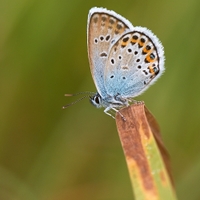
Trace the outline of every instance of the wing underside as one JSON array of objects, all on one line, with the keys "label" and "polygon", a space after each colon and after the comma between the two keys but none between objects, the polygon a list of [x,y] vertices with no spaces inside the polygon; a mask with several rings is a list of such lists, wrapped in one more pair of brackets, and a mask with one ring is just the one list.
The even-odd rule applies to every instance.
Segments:
[{"label": "wing underside", "polygon": [[109,54],[111,48],[122,35],[133,29],[132,24],[127,20],[113,11],[111,11],[101,8],[92,8],[89,13],[88,18],[87,36],[88,54],[91,72],[94,81],[98,92],[102,97],[107,97],[107,92],[104,83],[104,71]]}]

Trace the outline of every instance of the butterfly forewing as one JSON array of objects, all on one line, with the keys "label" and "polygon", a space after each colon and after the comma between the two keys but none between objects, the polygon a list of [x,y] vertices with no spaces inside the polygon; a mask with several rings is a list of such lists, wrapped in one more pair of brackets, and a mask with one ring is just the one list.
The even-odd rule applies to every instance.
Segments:
[{"label": "butterfly forewing", "polygon": [[106,63],[110,50],[117,40],[123,35],[129,31],[133,29],[133,27],[130,22],[121,16],[117,14],[113,11],[109,11],[105,9],[101,8],[92,8],[89,13],[88,20],[87,42],[88,46],[88,53],[90,65],[91,72],[97,89],[99,94],[103,97],[107,97],[107,94],[104,83],[104,71]]},{"label": "butterfly forewing", "polygon": [[132,31],[121,36],[118,41],[115,42],[110,51],[104,70],[104,76],[105,88],[108,94],[112,96],[119,95],[125,98],[130,97],[134,97],[140,94],[148,88],[149,84],[153,83],[161,74],[164,70],[164,61],[163,48],[161,44],[154,34],[150,31],[145,28],[139,27],[134,27],[134,31]]}]

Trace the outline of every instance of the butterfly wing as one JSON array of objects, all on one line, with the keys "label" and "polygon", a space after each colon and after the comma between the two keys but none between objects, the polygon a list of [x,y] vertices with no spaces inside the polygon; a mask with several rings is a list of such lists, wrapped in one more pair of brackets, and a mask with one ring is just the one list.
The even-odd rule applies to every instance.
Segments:
[{"label": "butterfly wing", "polygon": [[155,82],[160,75],[164,72],[164,57],[163,46],[155,35],[149,30],[145,28],[139,27],[134,27],[134,30],[127,33],[122,36],[112,47],[109,54],[104,71],[105,84],[105,88],[109,96],[121,95],[124,98],[134,97],[137,96],[146,90],[151,84]]},{"label": "butterfly wing", "polygon": [[108,58],[109,52],[113,44],[124,34],[129,31],[133,29],[132,24],[127,20],[113,11],[108,10],[103,8],[92,8],[89,12],[88,18],[87,33],[88,56],[89,56],[90,67],[93,79],[95,83],[98,92],[102,97],[106,97],[107,94],[104,83],[104,69]]}]

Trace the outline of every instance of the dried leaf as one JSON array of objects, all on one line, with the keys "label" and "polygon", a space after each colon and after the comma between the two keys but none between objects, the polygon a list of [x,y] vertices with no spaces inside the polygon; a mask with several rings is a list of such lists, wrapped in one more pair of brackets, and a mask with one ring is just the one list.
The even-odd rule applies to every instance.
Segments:
[{"label": "dried leaf", "polygon": [[[164,160],[169,163],[168,155],[163,143],[161,139],[159,127],[156,121],[149,111],[144,107],[144,104],[134,104],[128,107],[121,109],[119,113],[116,114],[116,122],[119,135],[125,156],[131,180],[132,186],[136,199],[155,200],[153,199],[172,200],[176,199],[174,189],[170,179],[170,176],[166,167],[169,164],[165,164]],[[122,119],[121,113],[124,117]]]}]

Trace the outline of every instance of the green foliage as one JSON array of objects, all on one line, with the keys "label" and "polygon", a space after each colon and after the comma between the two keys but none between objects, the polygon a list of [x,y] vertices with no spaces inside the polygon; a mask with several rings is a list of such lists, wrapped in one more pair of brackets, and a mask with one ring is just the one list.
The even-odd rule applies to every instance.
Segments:
[{"label": "green foliage", "polygon": [[153,31],[162,42],[165,48],[166,62],[166,71],[160,80],[145,93],[136,99],[143,100],[160,124],[165,144],[170,153],[178,199],[184,200],[200,198],[199,186],[200,182],[199,168],[200,158],[199,152],[200,128],[199,120],[200,106],[199,84],[200,68],[198,63],[200,42],[199,10],[200,4],[199,0],[185,1],[132,1],[126,0],[122,2],[111,1],[95,1],[41,0],[10,0],[6,1],[0,0],[0,141],[0,199],[43,199],[54,200],[71,199],[94,200],[107,199],[111,200],[132,199],[132,193],[124,156],[113,119],[105,115],[102,110],[95,109],[85,100],[66,110],[61,110],[62,106],[75,100],[75,97],[64,97],[64,93],[72,93],[82,91],[95,91],[89,68],[86,43],[86,31],[87,15],[90,8],[94,6],[101,6],[113,10],[127,18],[135,25],[147,27]]}]

